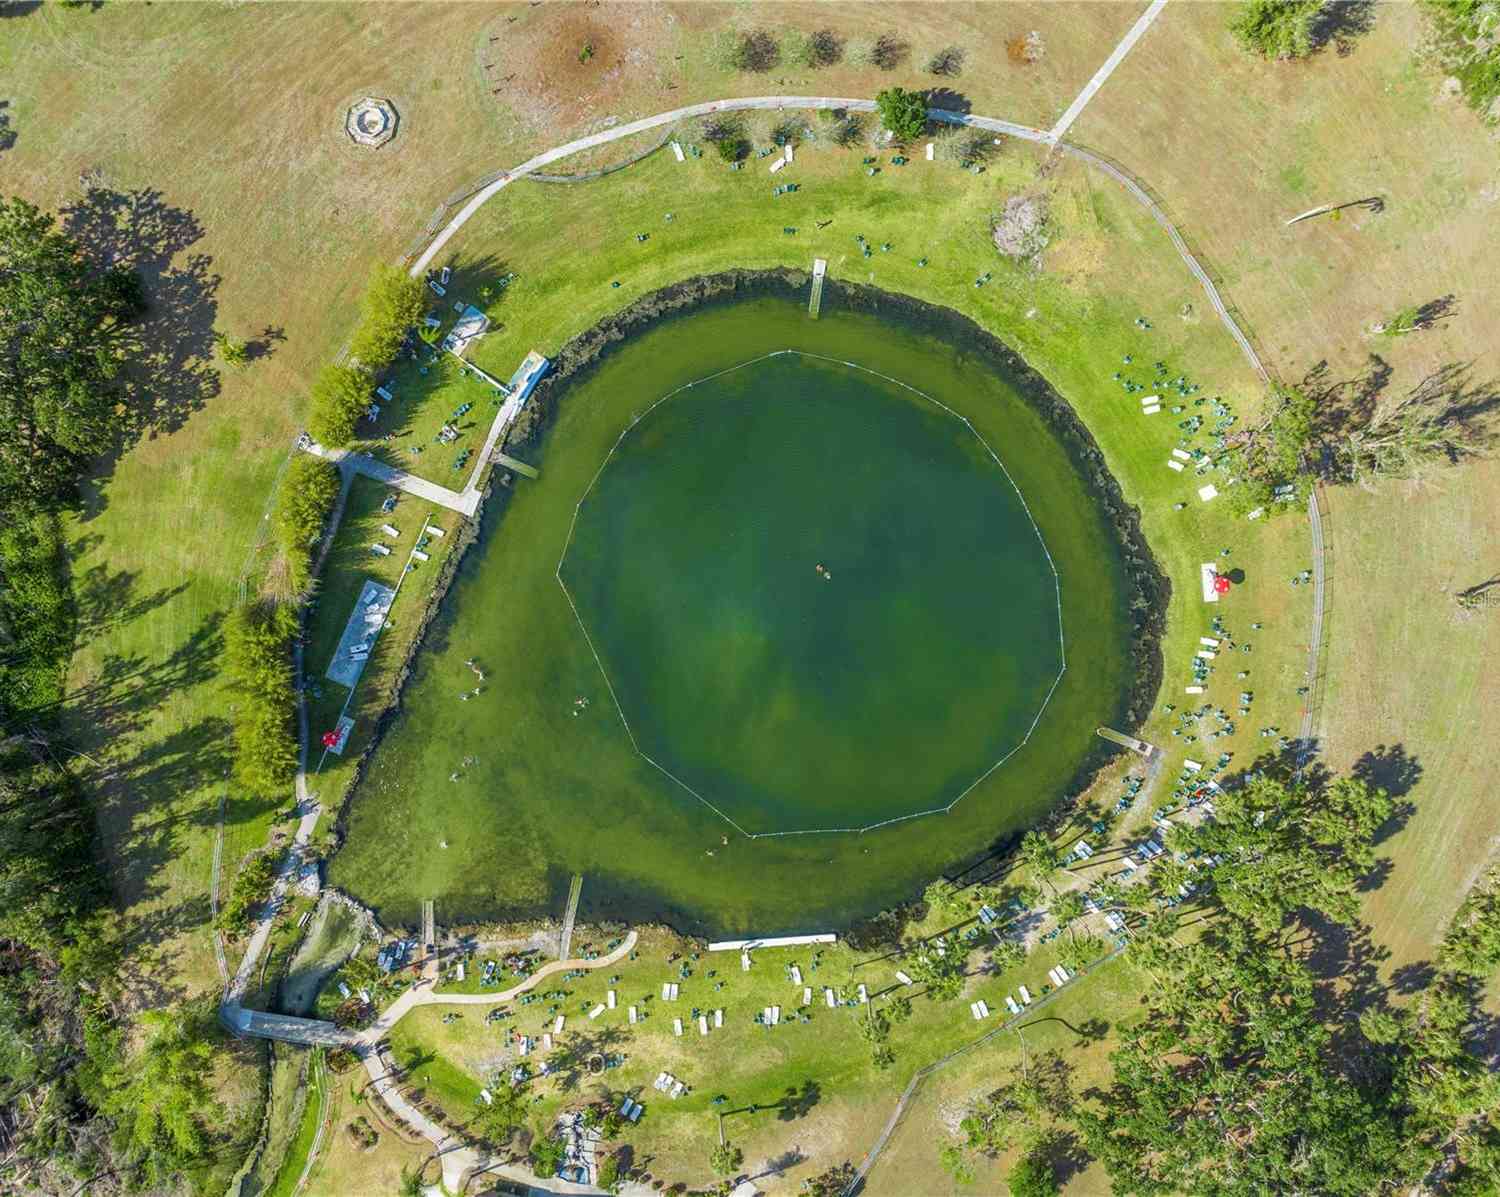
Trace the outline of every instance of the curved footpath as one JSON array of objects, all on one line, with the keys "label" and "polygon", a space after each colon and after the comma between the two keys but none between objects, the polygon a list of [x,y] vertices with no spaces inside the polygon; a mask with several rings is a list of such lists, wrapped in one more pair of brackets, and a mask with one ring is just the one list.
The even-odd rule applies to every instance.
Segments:
[{"label": "curved footpath", "polygon": [[[444,1184],[453,1192],[477,1170],[509,1175],[511,1167],[491,1165],[475,1148],[465,1146],[405,1101],[375,1045],[412,1007],[431,1004],[492,1004],[508,1001],[555,972],[570,968],[597,968],[612,965],[633,949],[637,934],[631,931],[619,949],[596,961],[559,960],[545,966],[521,984],[499,994],[437,994],[421,983],[404,993],[368,1030],[356,1036],[325,1023],[245,1010],[239,1000],[269,936],[271,922],[318,818],[319,806],[308,797],[306,778],[307,726],[302,717],[296,791],[302,816],[288,861],[276,879],[271,900],[249,940],[243,960],[225,992],[220,1018],[234,1033],[306,1043],[332,1043],[353,1047],[362,1057],[372,1085],[394,1112],[431,1142],[442,1163]],[[534,156],[478,190],[417,257],[408,273],[419,277],[457,232],[488,200],[513,182],[573,154],[681,120],[720,112],[791,109],[843,109],[866,113],[877,111],[874,101],[855,98],[792,96],[735,97],[685,106],[580,138]],[[1248,338],[1228,310],[1215,284],[1166,214],[1135,178],[1102,156],[1061,139],[1064,122],[1051,132],[1001,119],[930,108],[928,115],[932,121],[998,133],[1045,145],[1086,162],[1115,180],[1154,217],[1206,294],[1220,320],[1257,374],[1269,384],[1272,378]],[[1316,693],[1325,593],[1324,545],[1321,520],[1315,494],[1309,501],[1314,579],[1314,613],[1309,648],[1308,678]],[[1302,715],[1303,750],[1311,743],[1315,712],[1312,700]],[[558,1181],[550,1183],[556,1192],[581,1193],[595,1190]],[[524,1169],[514,1169],[515,1179],[535,1182]],[[331,519],[324,550],[338,523]]]}]

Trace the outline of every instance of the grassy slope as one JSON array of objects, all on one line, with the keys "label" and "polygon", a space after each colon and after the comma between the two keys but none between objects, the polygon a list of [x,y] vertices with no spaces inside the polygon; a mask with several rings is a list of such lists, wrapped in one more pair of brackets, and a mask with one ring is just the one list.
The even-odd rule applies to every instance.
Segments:
[{"label": "grassy slope", "polygon": [[[639,1155],[650,1155],[656,1175],[705,1184],[719,1110],[739,1111],[726,1119],[726,1134],[745,1150],[748,1165],[771,1159],[795,1142],[807,1158],[767,1185],[769,1191],[794,1193],[801,1180],[873,1138],[914,1069],[982,1033],[967,1008],[978,997],[1003,1013],[1005,994],[1021,983],[1040,996],[1055,955],[1042,948],[1011,973],[971,980],[963,999],[939,1005],[917,998],[913,1018],[892,1030],[890,1044],[899,1062],[885,1073],[874,1069],[855,1027],[855,1008],[827,1009],[822,988],[832,986],[848,997],[860,982],[874,995],[900,993],[890,963],[875,963],[850,971],[860,955],[840,946],[826,949],[815,972],[809,948],[758,951],[751,972],[743,973],[735,953],[704,954],[698,962],[686,957],[690,944],[653,929],[640,940],[638,960],[616,965],[617,985],[603,973],[541,987],[566,989],[567,997],[555,1000],[568,1020],[561,1040],[576,1059],[595,1051],[623,1055],[626,1063],[595,1078],[565,1067],[556,1079],[536,1082],[535,1119],[545,1122],[581,1094],[634,1092],[648,1112],[627,1137]],[[445,1023],[442,1008],[418,1008],[390,1036],[397,1055],[416,1047],[436,1056],[416,1070],[413,1081],[459,1125],[474,1116],[480,1087],[519,1059],[507,1041],[514,1032],[538,1038],[552,1024],[551,999],[511,1008],[513,1016],[491,1025],[484,1022],[484,1008],[464,1008],[461,1017]],[[802,994],[785,973],[792,962],[801,966],[804,984],[813,988],[810,1024],[791,1021]],[[1104,1012],[1085,997],[1066,996],[1060,1009],[1073,1025]],[[665,1069],[693,1090],[675,1101],[659,1096],[650,1084]],[[810,1082],[815,1093],[805,1113],[775,1107]],[[774,1029],[755,1025],[753,1016],[772,1003],[782,1006],[782,1024]],[[614,987],[619,1005],[592,1021],[586,1014]],[[704,1038],[690,1014],[695,1007],[710,1013],[710,1034]],[[678,1002],[661,1001],[660,986],[668,979],[680,983]],[[649,1016],[632,1028],[626,1012],[633,1003]],[[712,1029],[712,1010],[724,1008],[724,1028]],[[691,979],[679,978],[682,962],[695,970]],[[685,1023],[681,1039],[673,1034],[674,1017]],[[684,952],[684,960],[668,965],[667,954]],[[722,1108],[711,1103],[721,1093],[730,1099]]]},{"label": "grassy slope", "polygon": [[[1494,296],[1500,247],[1493,234],[1497,191],[1493,141],[1466,109],[1437,97],[1437,80],[1411,59],[1422,29],[1415,5],[1377,5],[1374,29],[1343,59],[1328,51],[1306,64],[1261,64],[1240,53],[1225,30],[1223,10],[1211,5],[1171,5],[1074,127],[1073,137],[1139,166],[1218,267],[1278,372],[1294,381],[1325,359],[1335,380],[1362,376],[1375,352],[1393,371],[1383,398],[1392,401],[1444,364],[1469,363],[1476,393],[1493,395],[1500,372],[1500,307]],[[1465,889],[1491,853],[1497,827],[1483,797],[1488,785],[1480,746],[1500,734],[1492,661],[1500,645],[1500,620],[1492,607],[1459,621],[1448,593],[1495,575],[1482,546],[1493,542],[1500,473],[1488,464],[1433,475],[1423,484],[1394,483],[1331,495],[1328,689],[1318,728],[1330,767],[1343,769],[1379,746],[1400,746],[1421,768],[1411,820],[1386,843],[1393,871],[1368,902],[1367,915],[1392,953],[1392,967],[1424,957]],[[1368,327],[1406,306],[1453,295],[1455,312],[1436,329],[1395,340],[1367,335]],[[1372,195],[1386,199],[1380,216],[1353,209],[1338,223],[1319,218],[1285,229],[1282,220],[1321,203],[1350,201]]]}]

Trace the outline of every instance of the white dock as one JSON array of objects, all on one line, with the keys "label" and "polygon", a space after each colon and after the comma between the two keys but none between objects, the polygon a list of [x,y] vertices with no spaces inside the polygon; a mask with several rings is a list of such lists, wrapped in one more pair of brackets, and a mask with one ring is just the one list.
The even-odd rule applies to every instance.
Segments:
[{"label": "white dock", "polygon": [[[787,947],[815,944],[829,944],[837,942],[837,937],[833,932],[807,935],[743,939],[711,942],[708,946],[708,951],[740,951],[752,949]],[[826,264],[819,260],[815,265],[815,275],[820,265],[826,270]]]},{"label": "white dock", "polygon": [[[813,265],[812,288],[809,305],[809,313],[813,318],[817,318],[820,311],[822,291],[827,270],[827,263],[825,259],[816,258]],[[821,938],[813,941],[822,942]],[[829,937],[830,943],[833,937]]]}]

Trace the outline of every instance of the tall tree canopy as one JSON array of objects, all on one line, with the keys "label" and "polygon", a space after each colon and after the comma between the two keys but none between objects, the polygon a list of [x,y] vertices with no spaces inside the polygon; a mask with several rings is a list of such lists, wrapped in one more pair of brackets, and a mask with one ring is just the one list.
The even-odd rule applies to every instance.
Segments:
[{"label": "tall tree canopy", "polygon": [[120,396],[115,380],[133,342],[127,326],[145,310],[139,282],[133,271],[99,268],[89,262],[72,239],[56,229],[54,218],[20,199],[0,200],[0,492],[9,511],[54,510],[73,500],[76,482],[90,458],[109,448],[116,433]]}]

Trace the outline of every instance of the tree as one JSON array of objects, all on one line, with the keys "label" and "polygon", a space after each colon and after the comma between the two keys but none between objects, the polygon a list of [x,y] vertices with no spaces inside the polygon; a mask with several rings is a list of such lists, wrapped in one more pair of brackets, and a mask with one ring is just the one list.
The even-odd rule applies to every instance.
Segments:
[{"label": "tree", "polygon": [[781,56],[778,41],[766,30],[756,30],[743,33],[735,44],[732,56],[733,66],[742,71],[757,73],[766,73],[778,64]]},{"label": "tree", "polygon": [[340,490],[341,482],[337,468],[321,458],[299,453],[292,459],[278,491],[274,521],[278,547],[286,562],[293,592],[299,594],[305,591],[310,581],[311,550],[323,533],[325,523]]},{"label": "tree", "polygon": [[711,1167],[716,1174],[722,1176],[733,1176],[743,1164],[743,1150],[727,1141],[715,1145],[710,1153],[709,1161]]},{"label": "tree", "polygon": [[805,50],[805,64],[815,69],[824,68],[835,65],[842,59],[844,51],[843,39],[833,30],[826,28],[815,32],[807,39]]},{"label": "tree", "polygon": [[932,944],[907,945],[907,970],[915,982],[922,984],[929,999],[936,1001],[952,1000],[961,993],[966,973],[964,955],[957,947],[951,947],[940,954]]},{"label": "tree", "polygon": [[400,1197],[422,1197],[424,1190],[422,1182],[422,1167],[410,1168],[404,1165],[401,1169],[398,1190]]},{"label": "tree", "polygon": [[1073,971],[1081,971],[1105,952],[1105,945],[1097,936],[1086,934],[1071,937],[1060,946],[1059,954],[1060,962]]},{"label": "tree", "polygon": [[623,1184],[623,1179],[620,1173],[621,1169],[618,1153],[612,1152],[605,1156],[598,1169],[597,1180],[598,1187],[610,1193],[617,1193]]},{"label": "tree", "polygon": [[1027,948],[1023,942],[1014,940],[1006,940],[996,945],[991,952],[991,961],[994,968],[997,972],[1004,972],[1017,966],[1024,961],[1027,955]]},{"label": "tree", "polygon": [[240,782],[253,793],[269,796],[291,782],[297,763],[297,744],[291,727],[295,706],[290,649],[297,618],[287,606],[258,600],[235,608],[225,626],[225,670],[236,697],[234,713],[235,767]]},{"label": "tree", "polygon": [[354,438],[357,422],[369,406],[372,387],[370,377],[358,368],[331,363],[322,368],[314,381],[310,397],[309,430],[315,439],[326,447],[342,447]]},{"label": "tree", "polygon": [[874,42],[869,55],[871,63],[882,71],[892,71],[906,60],[910,49],[909,45],[893,32],[880,35]]},{"label": "tree", "polygon": [[1324,7],[1324,0],[1246,0],[1236,12],[1230,23],[1230,30],[1245,48],[1266,58],[1293,59],[1306,56],[1313,51],[1313,21]]},{"label": "tree", "polygon": [[1026,832],[1018,849],[1020,859],[1034,882],[1045,887],[1055,895],[1056,889],[1052,879],[1062,866],[1059,851],[1049,836],[1037,829]]},{"label": "tree", "polygon": [[534,1175],[541,1179],[555,1177],[566,1154],[566,1144],[560,1139],[539,1130],[533,1135],[530,1151],[530,1157]]},{"label": "tree", "polygon": [[1440,962],[1445,969],[1459,976],[1477,981],[1486,980],[1500,965],[1500,886],[1495,873],[1491,873],[1468,896],[1455,915],[1441,948]]},{"label": "tree", "polygon": [[1011,1197],[1051,1197],[1060,1192],[1052,1166],[1041,1150],[1034,1149],[1021,1157],[1012,1167],[1006,1179]]},{"label": "tree", "polygon": [[1284,388],[1277,393],[1274,411],[1263,426],[1251,432],[1247,440],[1230,455],[1238,483],[1233,489],[1232,496],[1237,514],[1271,505],[1279,488],[1291,488],[1289,508],[1304,502],[1312,479],[1316,402],[1310,395],[1296,388]]},{"label": "tree", "polygon": [[841,1197],[854,1181],[857,1172],[852,1163],[846,1161],[830,1167],[818,1175],[803,1179],[800,1191],[802,1197]]},{"label": "tree", "polygon": [[935,53],[926,65],[928,73],[942,77],[954,77],[962,73],[962,67],[966,54],[961,46],[948,46]]},{"label": "tree", "polygon": [[491,1102],[482,1108],[475,1124],[479,1132],[490,1144],[497,1148],[506,1147],[526,1124],[528,1104],[524,1090],[520,1087],[507,1083],[501,1083],[491,1093]]},{"label": "tree", "polygon": [[1438,386],[1423,386],[1359,426],[1351,427],[1334,450],[1343,477],[1356,483],[1375,476],[1408,477],[1429,463],[1454,464],[1487,449],[1491,437]]},{"label": "tree", "polygon": [[1051,904],[1050,913],[1059,929],[1071,929],[1073,924],[1085,914],[1085,904],[1082,894],[1075,890],[1069,890],[1058,895]]},{"label": "tree", "polygon": [[6,520],[18,513],[57,510],[74,502],[76,484],[92,458],[112,447],[125,422],[118,379],[122,366],[139,351],[131,325],[146,309],[135,273],[92,263],[75,240],[56,230],[54,218],[22,200],[0,200],[0,497]]},{"label": "tree", "polygon": [[236,339],[221,331],[215,330],[213,334],[213,340],[219,356],[226,364],[236,368],[241,368],[249,362],[249,349],[248,342]]},{"label": "tree", "polygon": [[387,264],[378,264],[374,269],[362,302],[360,323],[350,345],[351,356],[369,373],[373,374],[381,370],[393,360],[411,327],[418,322],[426,306],[426,291],[420,279],[413,278],[400,268]]},{"label": "tree", "polygon": [[1345,776],[1315,790],[1304,782],[1283,780],[1264,771],[1216,798],[1215,819],[1191,830],[1179,827],[1172,840],[1204,855],[1220,858],[1208,871],[1218,903],[1232,916],[1267,932],[1281,932],[1301,909],[1311,909],[1342,923],[1353,921],[1359,908],[1358,883],[1374,864],[1373,834],[1390,816],[1393,805],[1388,793],[1359,779]]},{"label": "tree", "polygon": [[[956,1178],[975,1175],[972,1158],[975,1154],[994,1160],[1016,1147],[1026,1156],[1035,1152],[1040,1158],[1052,1135],[1072,1111],[1072,1068],[1055,1049],[1036,1058],[1029,1066],[1011,1070],[1001,1084],[972,1104],[959,1124],[959,1138],[939,1148],[939,1160]],[[1046,1167],[1046,1177],[1051,1178],[1051,1168]]]},{"label": "tree", "polygon": [[879,92],[876,97],[876,104],[883,126],[891,132],[897,141],[905,142],[913,140],[920,136],[926,127],[927,117],[924,97],[919,93],[906,91],[898,86]]},{"label": "tree", "polygon": [[955,918],[968,914],[970,907],[970,901],[962,889],[946,878],[939,878],[927,886],[922,897],[930,908],[949,918]]},{"label": "tree", "polygon": [[147,1011],[139,1017],[142,1040],[140,1049],[128,1058],[122,1058],[106,1078],[105,1110],[116,1119],[116,1145],[146,1187],[171,1187],[206,1163],[210,1141],[208,1125],[216,1104],[209,1082],[213,1065],[213,1049],[208,1037],[212,1016],[196,1007]]}]

